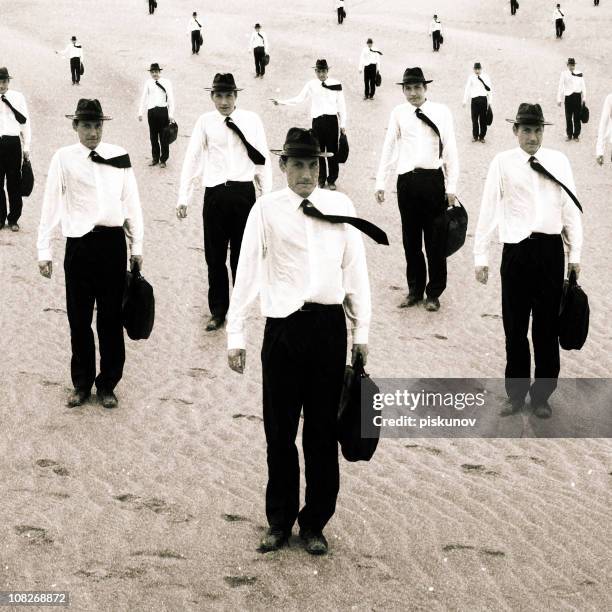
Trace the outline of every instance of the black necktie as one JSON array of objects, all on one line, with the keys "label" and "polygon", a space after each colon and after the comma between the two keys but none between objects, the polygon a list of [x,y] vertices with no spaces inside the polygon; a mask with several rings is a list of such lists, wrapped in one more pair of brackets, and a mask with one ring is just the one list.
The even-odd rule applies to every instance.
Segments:
[{"label": "black necktie", "polygon": [[415,112],[417,117],[421,120],[425,122],[429,126],[430,126],[437,135],[439,140],[439,157],[442,157],[443,146],[439,130],[435,123],[426,115],[422,112],[420,108],[417,108]]},{"label": "black necktie", "polygon": [[92,161],[96,163],[104,164],[109,165],[113,167],[123,169],[131,167],[130,159],[128,154],[124,154],[113,158],[106,159],[99,155],[96,151],[92,150],[89,156]]},{"label": "black necktie", "polygon": [[327,85],[323,80],[321,83],[323,88],[324,88],[335,91],[342,91],[342,86],[341,84],[337,84]]},{"label": "black necktie", "polygon": [[157,81],[154,81],[156,86],[157,86],[163,91],[166,96],[166,100],[168,99],[167,92],[165,88],[156,80]]},{"label": "black necktie", "polygon": [[5,96],[4,93],[1,97],[1,100],[10,108],[14,115],[18,123],[22,125],[26,123],[27,120],[26,117],[22,114],[16,109],[13,106]]},{"label": "black necktie", "polygon": [[480,75],[477,75],[478,80],[481,82],[487,92],[489,92],[491,89],[484,81],[481,77]]},{"label": "black necktie", "polygon": [[256,165],[265,165],[265,157],[254,147],[249,143],[242,132],[229,116],[225,120],[226,125],[238,136],[246,148],[249,159]]},{"label": "black necktie", "polygon": [[578,200],[571,190],[560,181],[541,165],[539,161],[533,156],[529,157],[529,162],[532,169],[541,174],[545,176],[563,188],[568,195],[573,201],[580,211],[583,212],[583,210]]},{"label": "black necktie", "polygon": [[303,211],[305,215],[333,223],[348,223],[367,235],[379,244],[387,245],[389,244],[387,235],[383,230],[367,220],[355,217],[338,215],[328,215],[323,213],[314,206],[309,200],[305,199],[301,205]]},{"label": "black necktie", "polygon": [[384,54],[381,51],[377,50],[371,49],[371,51],[378,54],[382,56]]}]

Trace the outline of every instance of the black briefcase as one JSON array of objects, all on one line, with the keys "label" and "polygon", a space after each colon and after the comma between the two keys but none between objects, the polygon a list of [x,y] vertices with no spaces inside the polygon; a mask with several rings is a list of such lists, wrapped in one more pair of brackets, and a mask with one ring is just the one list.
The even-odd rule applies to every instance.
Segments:
[{"label": "black briefcase", "polygon": [[22,164],[21,171],[20,190],[21,196],[26,197],[30,196],[33,190],[34,182],[34,177],[32,167],[29,159],[24,159]]},{"label": "black briefcase", "polygon": [[561,347],[565,350],[580,350],[587,339],[589,327],[590,310],[587,296],[580,286],[578,286],[575,272],[572,270],[568,279],[564,283],[559,316],[559,342]]},{"label": "black briefcase", "polygon": [[155,300],[152,286],[147,282],[141,274],[137,266],[130,272],[126,272],[126,280],[123,301],[123,325],[130,339],[134,340],[147,339],[150,335],[153,328],[155,316]]},{"label": "black briefcase", "polygon": [[80,76],[84,75],[84,73],[85,71],[83,62],[80,62],[79,73]]},{"label": "black briefcase", "polygon": [[270,55],[265,53],[263,62],[264,66],[265,66],[269,65],[270,61]]},{"label": "black briefcase", "polygon": [[446,257],[450,256],[461,248],[465,242],[467,232],[468,220],[468,216],[467,212],[459,200],[457,199],[458,206],[448,208],[445,212],[446,240]]},{"label": "black briefcase", "polygon": [[584,102],[583,103],[581,108],[580,117],[580,121],[585,124],[588,123],[590,116],[590,112],[588,108]]},{"label": "black briefcase", "polygon": [[202,45],[203,45],[204,40],[203,37],[202,33],[200,31],[199,36],[199,44]]},{"label": "black briefcase", "polygon": [[338,151],[335,156],[337,163],[344,163],[347,161],[349,154],[349,146],[348,141],[346,135],[341,133],[339,138]]},{"label": "black briefcase", "polygon": [[382,77],[380,73],[380,72],[377,71],[375,78],[375,83],[376,87],[380,87],[382,83]]},{"label": "black briefcase", "polygon": [[491,107],[490,104],[487,108],[486,115],[486,122],[487,126],[488,126],[492,125],[493,119],[493,112]]},{"label": "black briefcase", "polygon": [[164,127],[162,133],[163,140],[169,144],[173,143],[177,138],[178,134],[178,126],[176,122],[172,120],[168,125]]},{"label": "black briefcase", "polygon": [[442,44],[444,43],[444,39],[442,35],[440,35],[439,39],[439,43]]},{"label": "black briefcase", "polygon": [[[374,427],[374,416],[380,413],[373,408],[373,395],[379,392],[379,388],[364,370],[363,363],[359,356],[355,365],[346,367],[345,376],[338,414],[337,431],[337,436],[344,458],[349,462],[362,461],[370,461],[378,445],[380,431],[380,427]],[[364,412],[364,419],[371,423],[372,433],[375,437],[362,438],[362,404]]]}]

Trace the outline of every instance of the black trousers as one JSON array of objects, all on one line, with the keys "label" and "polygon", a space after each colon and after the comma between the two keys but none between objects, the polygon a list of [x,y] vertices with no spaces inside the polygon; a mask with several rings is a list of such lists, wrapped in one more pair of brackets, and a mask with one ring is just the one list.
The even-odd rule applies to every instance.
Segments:
[{"label": "black trousers", "polygon": [[373,98],[375,93],[376,88],[375,81],[377,70],[377,64],[369,64],[364,67],[364,96],[367,98]]},{"label": "black trousers", "polygon": [[[319,142],[321,150],[337,154],[338,150],[339,134],[339,125],[337,115],[322,115],[312,119],[312,129]],[[330,183],[335,183],[338,177],[339,171],[339,165],[335,157],[327,158],[319,158],[319,183],[324,184],[326,180]]]},{"label": "black trousers", "polygon": [[169,123],[168,107],[155,107],[148,110],[148,116],[149,132],[151,145],[152,157],[154,161],[166,162],[169,156],[169,145],[167,141],[163,136],[163,130]]},{"label": "black trousers", "polygon": [[[125,353],[122,318],[122,303],[126,273],[127,250],[124,230],[120,226],[91,232],[80,238],[67,238],[64,263],[66,290],[67,313],[70,327],[72,352],[71,367],[71,377],[75,389],[89,391],[95,381],[98,390],[112,391],[121,379],[125,360]],[[100,372],[96,378],[96,354],[93,331],[91,327],[95,302],[97,309],[97,328],[100,356]]]},{"label": "black trousers", "polygon": [[[22,213],[21,178],[22,153],[21,142],[19,136],[0,136],[0,227],[3,227],[8,220],[9,225],[17,223]],[[7,217],[7,199],[5,193],[5,180],[6,182],[6,191],[8,195],[9,211]]]},{"label": "black trousers", "polygon": [[434,31],[433,33],[432,31],[432,36],[433,50],[435,51],[439,51],[440,45],[440,38],[441,34],[440,31]]},{"label": "black trousers", "polygon": [[229,288],[228,273],[226,265],[228,246],[230,250],[230,265],[233,281],[235,279],[243,233],[249,213],[255,201],[255,188],[253,182],[230,182],[205,189],[203,209],[204,242],[205,258],[208,269],[208,302],[211,315],[225,318],[229,305]]},{"label": "black trousers", "polygon": [[199,53],[200,47],[201,49],[200,38],[200,30],[192,30],[191,33],[191,39],[192,53],[195,54]]},{"label": "black trousers", "polygon": [[515,15],[516,13],[517,8],[517,4],[516,0],[510,0],[510,3],[511,15]]},{"label": "black trousers", "polygon": [[563,28],[562,30],[563,24],[563,18],[559,18],[555,20],[555,24],[556,36],[557,38],[561,38],[563,34]]},{"label": "black trousers", "polygon": [[[266,514],[270,526],[289,531],[297,518],[301,529],[322,530],[334,513],[339,486],[338,448],[336,427],[338,407],[344,376],[347,344],[345,315],[341,304],[320,312],[296,312],[285,318],[267,318],[262,349],[263,413],[267,447],[268,481],[266,492]],[[302,407],[304,415],[302,439],[306,480],[305,503],[298,515],[300,472],[298,454],[295,442]]]},{"label": "black trousers", "polygon": [[341,7],[340,6],[337,10],[338,23],[341,24],[343,23],[344,17],[344,9]]},{"label": "black trousers", "polygon": [[581,122],[580,118],[582,102],[580,93],[573,93],[569,96],[565,96],[564,103],[566,123],[566,133],[568,138],[575,138],[579,136],[581,132]]},{"label": "black trousers", "polygon": [[594,0],[594,6],[599,6],[599,0]]},{"label": "black trousers", "polygon": [[77,57],[70,58],[70,67],[72,82],[74,84],[80,82],[80,72],[81,58]]},{"label": "black trousers", "polygon": [[[564,254],[562,238],[558,235],[536,234],[534,238],[528,238],[516,244],[504,244],[501,264],[502,306],[503,322],[506,340],[506,390],[510,398],[523,399],[529,390],[533,404],[547,400],[554,390],[560,369],[558,317],[564,278]],[[531,361],[528,333],[530,314],[532,318],[532,338],[535,366],[535,382],[530,387]]]},{"label": "black trousers", "polygon": [[[397,186],[398,203],[401,218],[403,243],[406,261],[406,274],[409,294],[421,298],[425,292],[429,298],[438,298],[447,286],[445,211],[446,207],[444,177],[441,170],[421,170],[398,175]],[[427,260],[427,266],[422,249],[423,241]],[[426,284],[428,273],[430,278]]]},{"label": "black trousers", "polygon": [[487,113],[488,101],[486,96],[479,96],[471,98],[471,108],[472,134],[474,139],[484,138],[487,132],[486,113]]},{"label": "black trousers", "polygon": [[265,73],[265,65],[264,61],[265,55],[265,47],[260,46],[253,49],[256,74],[263,76]]},{"label": "black trousers", "polygon": [[149,14],[153,14],[155,10],[156,6],[156,0],[149,0]]}]

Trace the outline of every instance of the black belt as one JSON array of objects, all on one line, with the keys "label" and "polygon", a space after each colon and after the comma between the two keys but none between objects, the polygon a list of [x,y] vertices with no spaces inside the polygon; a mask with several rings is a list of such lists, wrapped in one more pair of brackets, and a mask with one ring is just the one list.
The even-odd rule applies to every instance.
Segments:
[{"label": "black belt", "polygon": [[442,170],[441,168],[433,169],[418,168],[414,168],[412,171],[403,174],[407,175],[410,174],[437,174],[443,171]]},{"label": "black belt", "polygon": [[123,230],[123,226],[105,226],[97,225],[96,224],[90,232],[91,233],[96,233],[109,231],[114,230],[114,231],[119,230]]},{"label": "black belt", "polygon": [[207,188],[210,189],[216,189],[221,187],[240,186],[252,185],[254,183],[251,181],[224,181],[226,182],[222,183]]},{"label": "black belt", "polygon": [[560,236],[560,234],[551,234],[536,232],[534,232],[530,234],[526,240],[541,239],[547,239],[556,238]]},{"label": "black belt", "polygon": [[337,310],[338,308],[342,308],[342,304],[323,304],[310,302],[306,302],[295,312],[315,312]]}]

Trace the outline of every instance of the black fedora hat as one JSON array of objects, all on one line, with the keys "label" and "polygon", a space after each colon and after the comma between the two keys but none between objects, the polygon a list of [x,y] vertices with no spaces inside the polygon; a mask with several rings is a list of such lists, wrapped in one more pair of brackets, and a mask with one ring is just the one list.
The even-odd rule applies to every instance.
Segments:
[{"label": "black fedora hat", "polygon": [[0,80],[8,80],[13,78],[10,75],[7,67],[0,67]]},{"label": "black fedora hat", "polygon": [[473,68],[474,69],[482,69],[482,66],[480,62],[475,62]]},{"label": "black fedora hat", "polygon": [[157,62],[153,62],[155,63],[151,63],[150,68],[147,70],[150,72],[155,70],[160,71],[164,70],[161,68]]},{"label": "black fedora hat", "polygon": [[332,157],[333,153],[321,152],[319,142],[312,130],[297,127],[293,127],[288,130],[282,150],[278,149],[271,149],[271,152],[277,155],[291,157]]},{"label": "black fedora hat", "polygon": [[573,57],[569,57],[567,61],[567,64],[571,65],[575,65],[576,63],[574,58]]},{"label": "black fedora hat", "polygon": [[515,124],[542,125],[553,125],[553,124],[545,121],[542,109],[539,104],[532,104],[523,102],[519,106],[515,119],[506,119],[507,122]]},{"label": "black fedora hat", "polygon": [[206,90],[215,92],[216,91],[242,91],[242,89],[236,87],[236,84],[232,73],[217,73],[214,77],[212,87],[208,88],[209,87],[203,88]]},{"label": "black fedora hat", "polygon": [[83,98],[79,99],[75,113],[71,115],[65,115],[67,118],[75,120],[111,120],[112,117],[104,115],[101,105],[98,99],[86,99]]},{"label": "black fedora hat", "polygon": [[71,41],[76,41],[77,39],[77,37],[73,35],[72,37],[71,35]]},{"label": "black fedora hat", "polygon": [[329,68],[328,64],[326,59],[317,59],[316,62],[315,66],[312,68],[317,69],[328,70]]},{"label": "black fedora hat", "polygon": [[411,68],[406,68],[404,72],[402,82],[396,84],[402,85],[409,84],[416,84],[418,83],[427,84],[432,82],[432,80],[426,80],[423,73],[422,69],[419,67],[415,67]]}]

